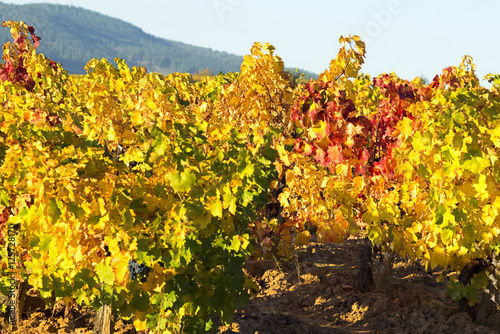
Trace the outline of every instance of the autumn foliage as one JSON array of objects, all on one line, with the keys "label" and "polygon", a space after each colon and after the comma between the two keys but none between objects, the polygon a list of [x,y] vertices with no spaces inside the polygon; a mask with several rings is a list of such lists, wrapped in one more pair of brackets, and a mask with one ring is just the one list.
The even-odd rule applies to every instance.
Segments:
[{"label": "autumn foliage", "polygon": [[[481,86],[469,56],[457,67],[448,67],[427,86],[417,78],[410,82],[388,73],[372,78],[361,73],[366,48],[358,36],[340,37],[341,51],[318,80],[292,85],[272,45],[256,43],[244,59],[240,73],[221,74],[194,82],[189,74],[160,75],[139,67],[129,68],[123,60],[92,60],[86,65],[87,74],[80,77],[69,76],[63,68],[35,51],[40,39],[25,23],[7,22],[15,41],[4,46],[0,77],[0,223],[3,243],[9,223],[18,227],[16,254],[23,254],[14,271],[18,280],[28,281],[40,295],[98,307],[109,303],[122,317],[134,317],[135,327],[162,332],[207,331],[219,321],[231,322],[234,309],[248,300],[248,282],[242,270],[248,256],[264,256],[267,248],[287,256],[287,245],[308,243],[313,233],[319,242],[340,242],[365,230],[371,241],[389,252],[420,261],[430,267],[450,268],[447,278],[452,298],[476,301],[478,289],[488,286],[494,255],[500,251],[500,116],[499,78],[492,75],[490,89]],[[467,287],[458,282],[457,272],[478,258],[488,264]],[[152,268],[144,282],[128,279],[127,265],[131,258]],[[3,249],[0,271],[4,272],[1,290],[8,291],[7,251]]]}]

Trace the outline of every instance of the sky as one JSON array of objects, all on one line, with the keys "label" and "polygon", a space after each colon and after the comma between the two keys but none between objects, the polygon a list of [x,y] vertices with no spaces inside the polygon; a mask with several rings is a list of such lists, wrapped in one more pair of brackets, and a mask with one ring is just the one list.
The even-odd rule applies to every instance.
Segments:
[{"label": "sky", "polygon": [[268,42],[275,46],[277,55],[281,57],[287,67],[299,68],[319,74],[325,70],[340,48],[339,39],[341,35],[359,35],[367,45],[367,53],[362,72],[375,76],[382,73],[394,72],[402,78],[410,80],[418,76],[423,76],[431,80],[447,66],[459,65],[464,55],[469,55],[473,58],[477,74],[481,80],[488,73],[500,74],[500,29],[497,21],[500,11],[500,0],[467,1],[461,0],[362,0],[345,1],[331,0],[288,1],[272,0],[103,0],[0,0],[4,2],[18,4],[47,2],[82,7],[132,23],[146,32],[155,36],[241,55],[248,55],[254,42]]}]

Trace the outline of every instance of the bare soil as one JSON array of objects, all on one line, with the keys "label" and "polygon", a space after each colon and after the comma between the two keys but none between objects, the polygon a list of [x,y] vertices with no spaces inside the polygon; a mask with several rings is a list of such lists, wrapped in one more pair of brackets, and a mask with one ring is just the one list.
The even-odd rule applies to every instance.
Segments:
[{"label": "bare soil", "polygon": [[274,261],[263,261],[270,267],[267,271],[255,264],[249,266],[258,268],[255,272],[255,280],[262,288],[246,307],[236,311],[235,319],[231,327],[219,327],[219,333],[227,334],[232,333],[286,334],[301,333],[320,334],[335,333],[448,333],[452,334],[485,333],[500,333],[500,313],[494,305],[479,305],[475,324],[466,312],[459,312],[459,305],[447,295],[446,282],[438,283],[435,278],[440,275],[441,271],[426,271],[424,267],[418,264],[396,258],[390,267],[388,257],[381,256],[372,262],[373,277],[376,285],[369,292],[360,292],[357,283],[363,240],[353,239],[340,244],[319,244],[311,243],[307,246],[296,249],[298,260],[277,268]]},{"label": "bare soil", "polygon": [[[440,271],[426,271],[422,265],[397,258],[391,263],[384,255],[372,262],[372,267],[375,286],[368,291],[362,293],[357,284],[363,240],[353,239],[340,244],[311,244],[296,249],[296,259],[280,265],[271,260],[249,262],[246,269],[260,288],[247,306],[235,311],[235,321],[229,326],[219,326],[218,334],[240,333],[259,334],[305,334],[380,333],[446,333],[455,334],[482,333],[486,334],[500,333],[500,311],[489,303],[479,304],[475,323],[466,312],[460,312],[458,304],[447,295],[446,283],[435,281]],[[24,334],[47,333],[68,333],[91,334],[93,330],[95,312],[89,308],[76,306],[68,307],[58,302],[53,308],[44,310],[40,307],[35,307],[35,300],[26,300],[34,306],[27,310],[20,326],[16,329],[7,324],[6,316],[0,318],[0,333]],[[118,320],[115,324],[115,333],[124,334],[136,333],[131,323]]]}]

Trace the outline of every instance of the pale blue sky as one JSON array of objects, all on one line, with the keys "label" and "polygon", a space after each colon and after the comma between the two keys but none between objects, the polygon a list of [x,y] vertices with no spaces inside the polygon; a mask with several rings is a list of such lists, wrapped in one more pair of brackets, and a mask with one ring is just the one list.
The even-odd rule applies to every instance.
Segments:
[{"label": "pale blue sky", "polygon": [[422,74],[431,79],[445,67],[460,64],[463,55],[468,54],[473,57],[480,78],[489,73],[500,73],[500,31],[498,20],[500,13],[500,0],[467,1],[463,0],[360,0],[356,1],[318,0],[303,1],[243,0],[86,0],[56,0],[52,1],[20,0],[0,0],[15,4],[45,2],[73,5],[89,9],[127,21],[156,36],[242,55],[248,54],[254,41],[269,42],[274,45],[288,67],[298,67],[318,73],[322,72],[336,55],[339,47],[338,39],[340,35],[359,34],[367,44],[367,56],[363,71],[373,76],[381,73],[394,71],[402,78],[410,79]]}]

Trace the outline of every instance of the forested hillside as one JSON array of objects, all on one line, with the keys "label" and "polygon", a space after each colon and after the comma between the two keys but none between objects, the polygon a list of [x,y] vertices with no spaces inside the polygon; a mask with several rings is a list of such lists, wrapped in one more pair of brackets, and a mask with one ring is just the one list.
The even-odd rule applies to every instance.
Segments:
[{"label": "forested hillside", "polygon": [[[239,71],[243,57],[228,53],[191,45],[180,42],[159,38],[146,33],[139,28],[124,21],[89,10],[73,6],[50,4],[38,4],[14,5],[0,2],[0,22],[8,20],[23,21],[30,25],[35,27],[37,35],[41,36],[43,40],[38,51],[45,54],[50,58],[62,64],[69,73],[84,73],[84,67],[90,59],[95,58],[100,59],[105,58],[111,60],[117,57],[124,59],[128,65],[133,66],[137,65],[146,67],[148,71],[170,74],[175,72],[188,73],[194,73],[208,69],[214,74]],[[0,45],[12,39],[8,29],[0,29]],[[307,77],[317,77],[315,73],[299,70]]]},{"label": "forested hillside", "polygon": [[[179,42],[158,38],[146,33],[139,28],[123,21],[85,9],[72,6],[49,4],[12,5],[0,2],[0,21],[13,20],[18,21],[22,20],[28,24],[35,27],[37,34],[43,38],[39,51],[56,61],[62,63],[63,67],[71,73],[84,73],[83,67],[92,58],[104,58],[112,60],[116,57],[122,58],[131,66],[137,65],[144,66],[150,71],[160,72],[166,74],[174,72],[186,72],[193,73],[208,68],[214,73],[234,71],[238,71],[243,57],[206,48],[198,47]],[[0,29],[0,45],[12,39],[8,29]]]}]

